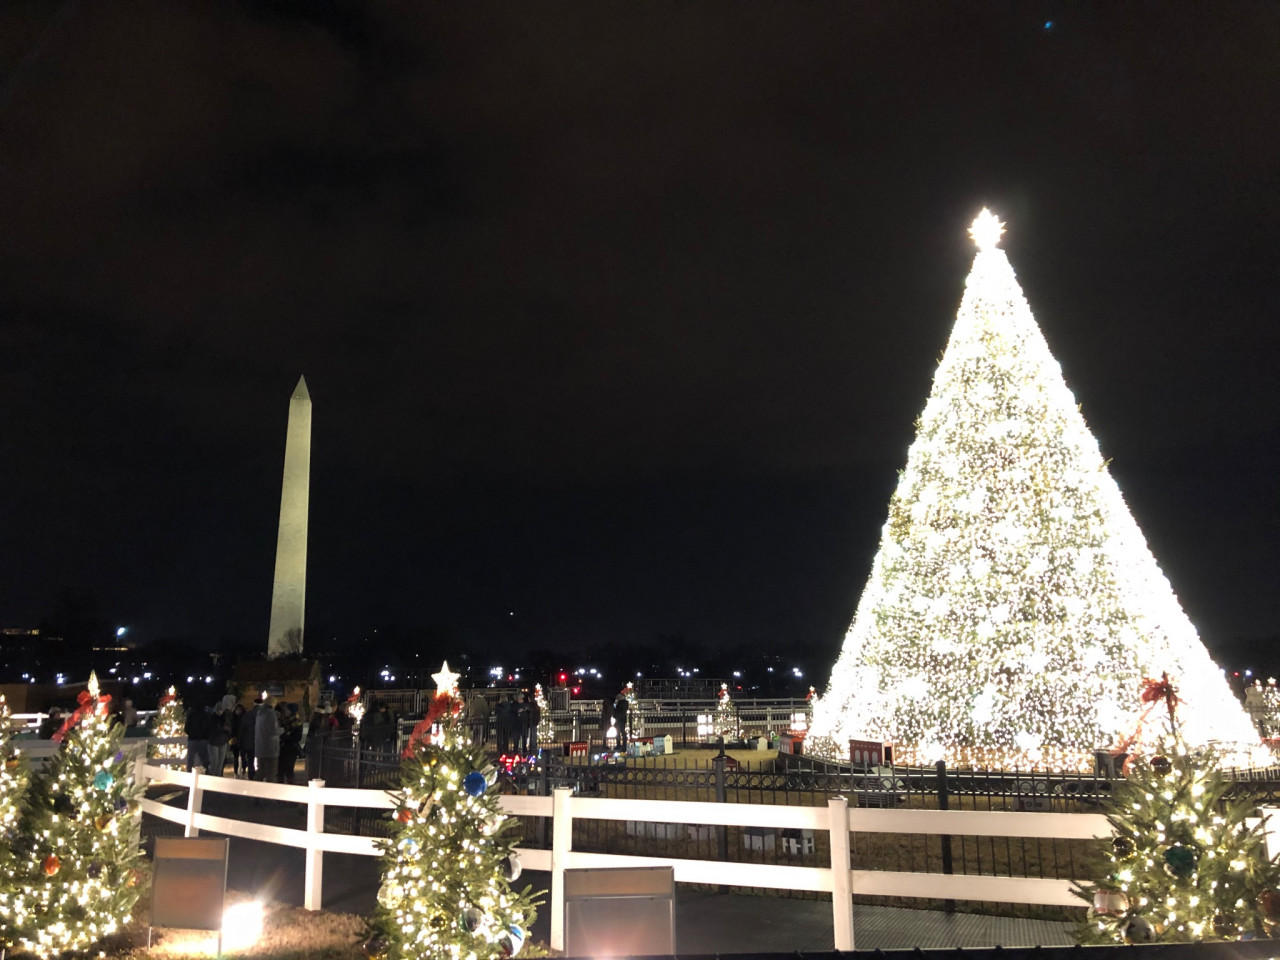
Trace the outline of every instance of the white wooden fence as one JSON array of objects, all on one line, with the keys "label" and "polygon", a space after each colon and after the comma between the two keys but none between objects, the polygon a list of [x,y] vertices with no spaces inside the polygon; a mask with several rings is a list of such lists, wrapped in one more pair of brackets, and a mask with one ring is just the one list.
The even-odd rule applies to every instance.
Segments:
[{"label": "white wooden fence", "polygon": [[[1102,814],[849,808],[845,797],[832,798],[825,807],[576,797],[569,788],[559,788],[552,797],[500,796],[503,812],[516,817],[551,817],[551,850],[518,848],[522,861],[529,869],[551,872],[551,947],[564,950],[564,870],[573,868],[670,865],[676,881],[831,893],[836,950],[854,950],[852,894],[1051,905],[1080,906],[1072,880],[884,871],[851,869],[851,833],[875,833],[1075,839],[1110,837],[1112,828]],[[197,836],[201,830],[302,849],[305,853],[304,906],[311,911],[321,908],[324,852],[379,856],[383,853],[376,838],[325,832],[325,809],[331,806],[392,810],[396,802],[385,791],[326,787],[321,779],[302,787],[204,775],[199,768],[189,773],[145,756],[146,739],[127,740],[138,784],[168,784],[187,789],[185,808],[143,798],[142,811],[183,826],[185,836]],[[574,819],[820,830],[830,833],[830,867],[812,867],[595,853],[572,850]],[[306,829],[294,829],[211,815],[201,810],[206,791],[306,805]],[[1280,809],[1265,809],[1269,856],[1280,856]],[[58,746],[47,741],[18,741],[16,745],[34,761],[51,754]]]},{"label": "white wooden fence", "polygon": [[[980,900],[1014,903],[1078,906],[1071,880],[851,870],[851,833],[885,833],[1085,839],[1110,836],[1110,826],[1101,814],[1012,813],[1008,812],[850,809],[845,798],[833,798],[826,807],[592,798],[575,796],[569,788],[560,788],[551,797],[501,796],[503,811],[515,817],[551,817],[551,850],[520,848],[519,853],[526,868],[551,872],[551,947],[564,949],[564,869],[652,865],[672,865],[676,881],[831,893],[836,949],[854,949],[852,893],[904,897]],[[170,784],[188,790],[185,809],[145,798],[143,811],[182,825],[188,837],[203,830],[299,848],[305,850],[304,907],[320,910],[324,852],[381,856],[378,839],[324,832],[325,809],[331,805],[390,811],[396,802],[384,791],[326,787],[320,779],[305,787],[255,782],[185,772],[137,758],[134,773],[139,782]],[[572,850],[574,819],[655,822],[817,830],[830,832],[831,867],[811,867],[593,853]],[[200,808],[206,791],[306,804],[306,830],[278,827],[205,814]]]}]

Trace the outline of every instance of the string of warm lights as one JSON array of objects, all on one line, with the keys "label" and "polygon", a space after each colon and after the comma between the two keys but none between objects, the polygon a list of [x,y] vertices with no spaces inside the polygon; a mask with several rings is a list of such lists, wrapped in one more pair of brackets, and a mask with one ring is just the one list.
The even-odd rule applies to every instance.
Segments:
[{"label": "string of warm lights", "polygon": [[[1257,747],[1257,736],[1181,607],[1136,524],[1034,319],[999,240],[1004,225],[985,209],[970,230],[978,248],[955,324],[891,504],[874,565],[826,692],[815,704],[810,747],[843,758],[849,738],[892,740],[900,762],[983,766],[1087,768],[1095,751],[1134,736],[1141,679],[1168,671],[1184,700],[1182,734],[1189,744],[1223,743],[1238,757]],[[1160,725],[1152,722],[1134,742],[1150,742]]]}]

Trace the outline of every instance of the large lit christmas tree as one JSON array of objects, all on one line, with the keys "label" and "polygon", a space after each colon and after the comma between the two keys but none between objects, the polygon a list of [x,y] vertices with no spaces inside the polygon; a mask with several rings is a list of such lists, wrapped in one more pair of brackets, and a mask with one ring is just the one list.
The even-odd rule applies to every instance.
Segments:
[{"label": "large lit christmas tree", "polygon": [[4,696],[0,693],[0,946],[10,950],[15,938],[11,914],[13,899],[25,881],[25,872],[19,868],[22,862],[17,855],[19,817],[28,781],[21,758],[13,742],[13,731],[11,727],[11,710]]},{"label": "large lit christmas tree", "polygon": [[1132,731],[1134,693],[1143,678],[1167,671],[1184,693],[1183,735],[1190,746],[1217,741],[1249,748],[1258,738],[1172,592],[1126,505],[1035,321],[999,242],[1003,225],[985,209],[970,230],[978,247],[959,312],[890,507],[878,554],[827,690],[815,706],[810,748],[843,757],[850,737],[894,740],[901,762],[1080,768],[1091,764],[1093,751]]},{"label": "large lit christmas tree", "polygon": [[23,886],[12,897],[9,914],[18,948],[44,958],[84,951],[120,930],[128,919],[140,893],[138,865],[142,855],[138,809],[139,787],[134,783],[131,766],[121,748],[124,729],[108,713],[109,696],[99,696],[96,677],[91,675],[88,690],[81,693],[79,707],[55,737],[63,746],[32,779],[16,851]]},{"label": "large lit christmas tree", "polygon": [[396,821],[401,826],[388,842],[377,913],[371,925],[376,933],[365,946],[369,955],[393,960],[415,960],[422,957],[480,960],[513,956],[519,953],[535,916],[535,902],[529,886],[516,893],[511,885],[522,872],[510,829],[515,822],[502,813],[496,793],[490,788],[496,778],[481,749],[472,745],[465,725],[457,721],[463,705],[456,692],[457,677],[445,664],[434,678],[438,689],[426,715],[413,732],[402,762]]}]

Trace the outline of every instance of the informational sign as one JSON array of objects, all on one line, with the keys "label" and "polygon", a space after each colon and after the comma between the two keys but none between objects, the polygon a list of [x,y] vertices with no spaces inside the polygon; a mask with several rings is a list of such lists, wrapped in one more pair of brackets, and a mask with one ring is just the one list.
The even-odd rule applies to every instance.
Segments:
[{"label": "informational sign", "polygon": [[153,867],[152,906],[150,926],[217,931],[219,936],[219,954],[221,950],[221,934],[226,888],[229,839],[224,837],[170,838],[156,837]]},{"label": "informational sign", "polygon": [[566,952],[570,956],[611,957],[668,956],[675,954],[674,931],[674,870],[671,866],[652,867],[567,869],[564,876]]}]

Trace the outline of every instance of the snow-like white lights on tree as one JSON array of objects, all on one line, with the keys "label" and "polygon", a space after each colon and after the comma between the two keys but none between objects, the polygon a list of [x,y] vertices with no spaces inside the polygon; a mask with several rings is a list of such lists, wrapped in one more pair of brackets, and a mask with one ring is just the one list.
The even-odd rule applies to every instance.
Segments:
[{"label": "snow-like white lights on tree", "polygon": [[[985,209],[969,230],[978,248],[956,321],[890,508],[873,568],[826,694],[815,703],[809,748],[844,757],[849,738],[893,740],[907,763],[944,759],[950,764],[1088,768],[1095,751],[1132,736],[1138,724],[1142,678],[1168,673],[1183,700],[1177,715],[1186,743],[1257,745],[1257,737],[1179,604],[1132,517],[1026,303],[1000,241],[1004,225]],[[1143,730],[1148,738],[1161,732],[1154,719]]]}]

